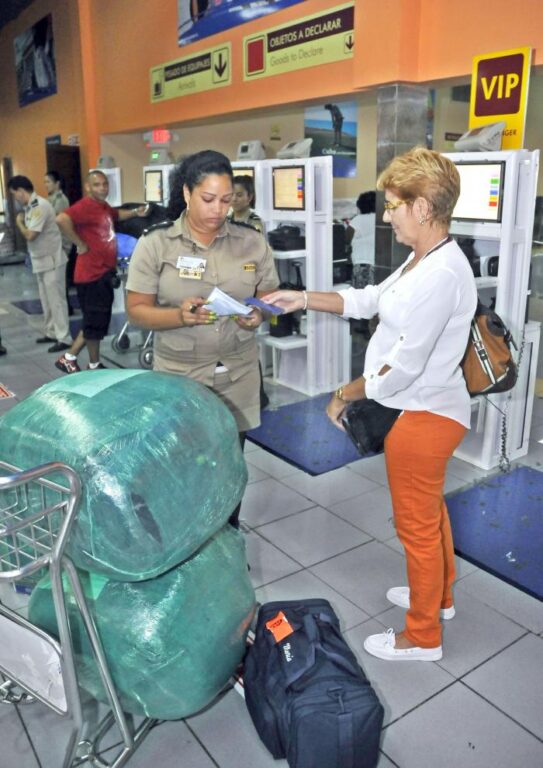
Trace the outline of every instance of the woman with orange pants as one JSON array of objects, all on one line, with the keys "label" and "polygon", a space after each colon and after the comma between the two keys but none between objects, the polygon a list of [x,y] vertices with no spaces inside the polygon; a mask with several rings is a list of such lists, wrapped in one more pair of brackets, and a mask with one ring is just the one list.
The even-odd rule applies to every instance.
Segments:
[{"label": "woman with orange pants", "polygon": [[466,257],[448,233],[452,213],[460,191],[460,177],[452,161],[437,152],[419,147],[393,159],[377,180],[377,188],[385,191],[384,221],[390,223],[397,240],[413,249],[405,262],[379,285],[333,292],[277,291],[263,298],[289,311],[307,308],[359,319],[379,315],[379,323],[366,351],[363,376],[338,388],[327,408],[328,417],[341,429],[341,416],[348,402],[368,397],[402,412],[385,439],[385,459],[397,533],[406,553],[408,586],[390,588],[386,597],[393,603],[407,609],[405,628],[397,634],[392,630],[365,638],[364,647],[368,653],[387,660],[437,660],[442,657],[441,620],[454,616],[452,589],[454,578],[454,554],[451,530],[443,493],[447,463],[470,425],[470,401],[460,365],[465,351],[477,300],[474,277]]}]

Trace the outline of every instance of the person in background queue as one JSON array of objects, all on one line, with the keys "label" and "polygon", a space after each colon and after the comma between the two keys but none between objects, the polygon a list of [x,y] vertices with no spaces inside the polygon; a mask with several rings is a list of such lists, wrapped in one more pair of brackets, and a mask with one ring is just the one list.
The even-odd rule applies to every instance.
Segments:
[{"label": "person in background queue", "polygon": [[[48,199],[57,215],[69,207],[69,201],[63,189],[62,177],[54,170],[48,170],[44,178],[44,182],[48,195]],[[66,300],[68,308],[68,313],[70,316],[74,314],[74,310],[70,302],[69,289],[73,284],[73,276],[75,267],[76,253],[75,247],[69,238],[62,236],[62,247],[67,259],[65,284]]]},{"label": "person in background queue", "polygon": [[77,247],[77,257],[74,278],[83,319],[82,328],[68,351],[55,361],[55,367],[68,374],[80,371],[77,359],[79,352],[87,345],[90,371],[105,367],[100,361],[100,342],[108,332],[114,295],[113,280],[115,275],[117,254],[114,221],[147,215],[147,205],[130,210],[112,209],[106,201],[109,191],[108,177],[102,172],[95,169],[88,174],[85,184],[86,196],[65,210],[56,217],[61,232]]},{"label": "person in background queue", "polygon": [[393,159],[376,183],[385,194],[383,221],[391,224],[397,241],[413,249],[405,263],[379,285],[328,293],[279,291],[264,298],[290,312],[304,308],[335,313],[346,318],[368,318],[378,313],[380,321],[368,344],[363,376],[337,389],[326,409],[329,417],[340,429],[342,413],[349,402],[367,397],[402,411],[385,439],[385,459],[397,533],[406,553],[408,586],[394,587],[387,592],[388,601],[407,609],[405,627],[399,634],[392,629],[365,639],[364,647],[368,653],[387,660],[439,660],[442,656],[442,628],[439,619],[451,619],[455,614],[452,589],[455,576],[453,540],[443,492],[447,463],[470,425],[470,400],[460,365],[466,347],[477,300],[475,280],[467,258],[448,233],[451,216],[461,188],[458,171],[449,158],[421,146]]},{"label": "person in background queue", "polygon": [[7,185],[13,196],[24,209],[16,215],[16,225],[27,242],[33,271],[37,278],[39,294],[44,317],[44,335],[36,339],[37,343],[49,343],[48,352],[59,352],[70,347],[71,341],[65,292],[65,267],[67,259],[62,247],[62,240],[55,218],[55,213],[50,203],[34,191],[34,187],[28,176],[16,175],[9,180]]},{"label": "person in background queue", "polygon": [[[260,425],[258,349],[255,334],[263,319],[262,312],[255,307],[248,316],[217,316],[203,306],[215,285],[239,301],[252,296],[261,296],[277,287],[278,279],[271,250],[262,235],[251,227],[231,223],[227,218],[233,195],[233,172],[229,161],[223,154],[205,149],[183,160],[183,195],[186,206],[176,221],[158,224],[138,241],[129,265],[127,284],[127,309],[130,322],[142,328],[154,331],[153,369],[187,376],[207,386],[223,400],[236,419],[242,447],[246,430]],[[233,525],[238,526],[239,506],[230,519]]]}]

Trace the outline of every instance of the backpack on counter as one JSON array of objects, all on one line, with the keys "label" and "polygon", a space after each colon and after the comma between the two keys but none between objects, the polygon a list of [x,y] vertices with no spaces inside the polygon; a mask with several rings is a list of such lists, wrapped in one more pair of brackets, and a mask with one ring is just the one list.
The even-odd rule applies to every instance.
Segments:
[{"label": "backpack on counter", "polygon": [[373,768],[377,764],[383,709],[372,687],[341,634],[338,618],[329,602],[323,599],[308,599],[297,601],[270,602],[260,607],[254,643],[247,652],[244,667],[244,684],[247,707],[258,734],[275,759],[286,758],[290,768]]},{"label": "backpack on counter", "polygon": [[510,332],[495,311],[478,302],[476,312],[471,324],[470,333],[465,355],[461,363],[468,391],[472,397],[478,395],[505,392],[513,388],[517,378],[517,366],[513,358],[511,347],[517,348]]}]

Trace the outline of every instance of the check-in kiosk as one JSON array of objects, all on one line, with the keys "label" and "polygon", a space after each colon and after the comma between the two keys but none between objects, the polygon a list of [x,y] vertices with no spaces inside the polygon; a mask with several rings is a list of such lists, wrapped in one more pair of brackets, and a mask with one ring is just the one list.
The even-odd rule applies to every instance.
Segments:
[{"label": "check-in kiosk", "polygon": [[[304,284],[308,290],[333,291],[333,270],[332,211],[333,189],[332,157],[316,157],[311,158],[271,159],[232,163],[235,174],[241,173],[243,168],[251,167],[254,173],[256,200],[255,210],[263,219],[271,243],[270,233],[284,227],[286,231],[298,231],[299,237],[293,237],[291,249],[273,250],[280,281],[290,280],[299,269]],[[311,396],[331,391],[350,379],[351,351],[349,323],[331,314],[309,311],[301,320],[299,333],[277,336],[267,332],[264,325],[258,336],[261,349],[261,364],[266,369],[271,352],[271,370],[273,381]]]},{"label": "check-in kiosk", "polygon": [[[515,459],[527,454],[539,347],[540,323],[527,322],[527,313],[532,237],[540,150],[511,150],[494,152],[465,152],[446,154],[457,166],[461,179],[461,194],[453,214],[450,233],[459,240],[470,238],[475,252],[481,255],[476,280],[480,299],[485,304],[494,308],[509,328],[519,349],[520,361],[519,377],[514,389],[507,393],[477,397],[472,400],[471,429],[454,455],[484,469],[490,469],[499,466],[503,440],[508,458]],[[507,433],[503,430],[505,412]]]}]

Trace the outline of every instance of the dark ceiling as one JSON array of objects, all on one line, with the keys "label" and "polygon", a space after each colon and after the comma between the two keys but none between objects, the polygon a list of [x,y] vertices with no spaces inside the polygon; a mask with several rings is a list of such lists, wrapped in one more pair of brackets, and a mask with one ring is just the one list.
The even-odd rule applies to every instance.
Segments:
[{"label": "dark ceiling", "polygon": [[31,5],[34,0],[0,0],[0,29],[4,27],[9,22],[17,18],[20,13],[26,8]]}]

